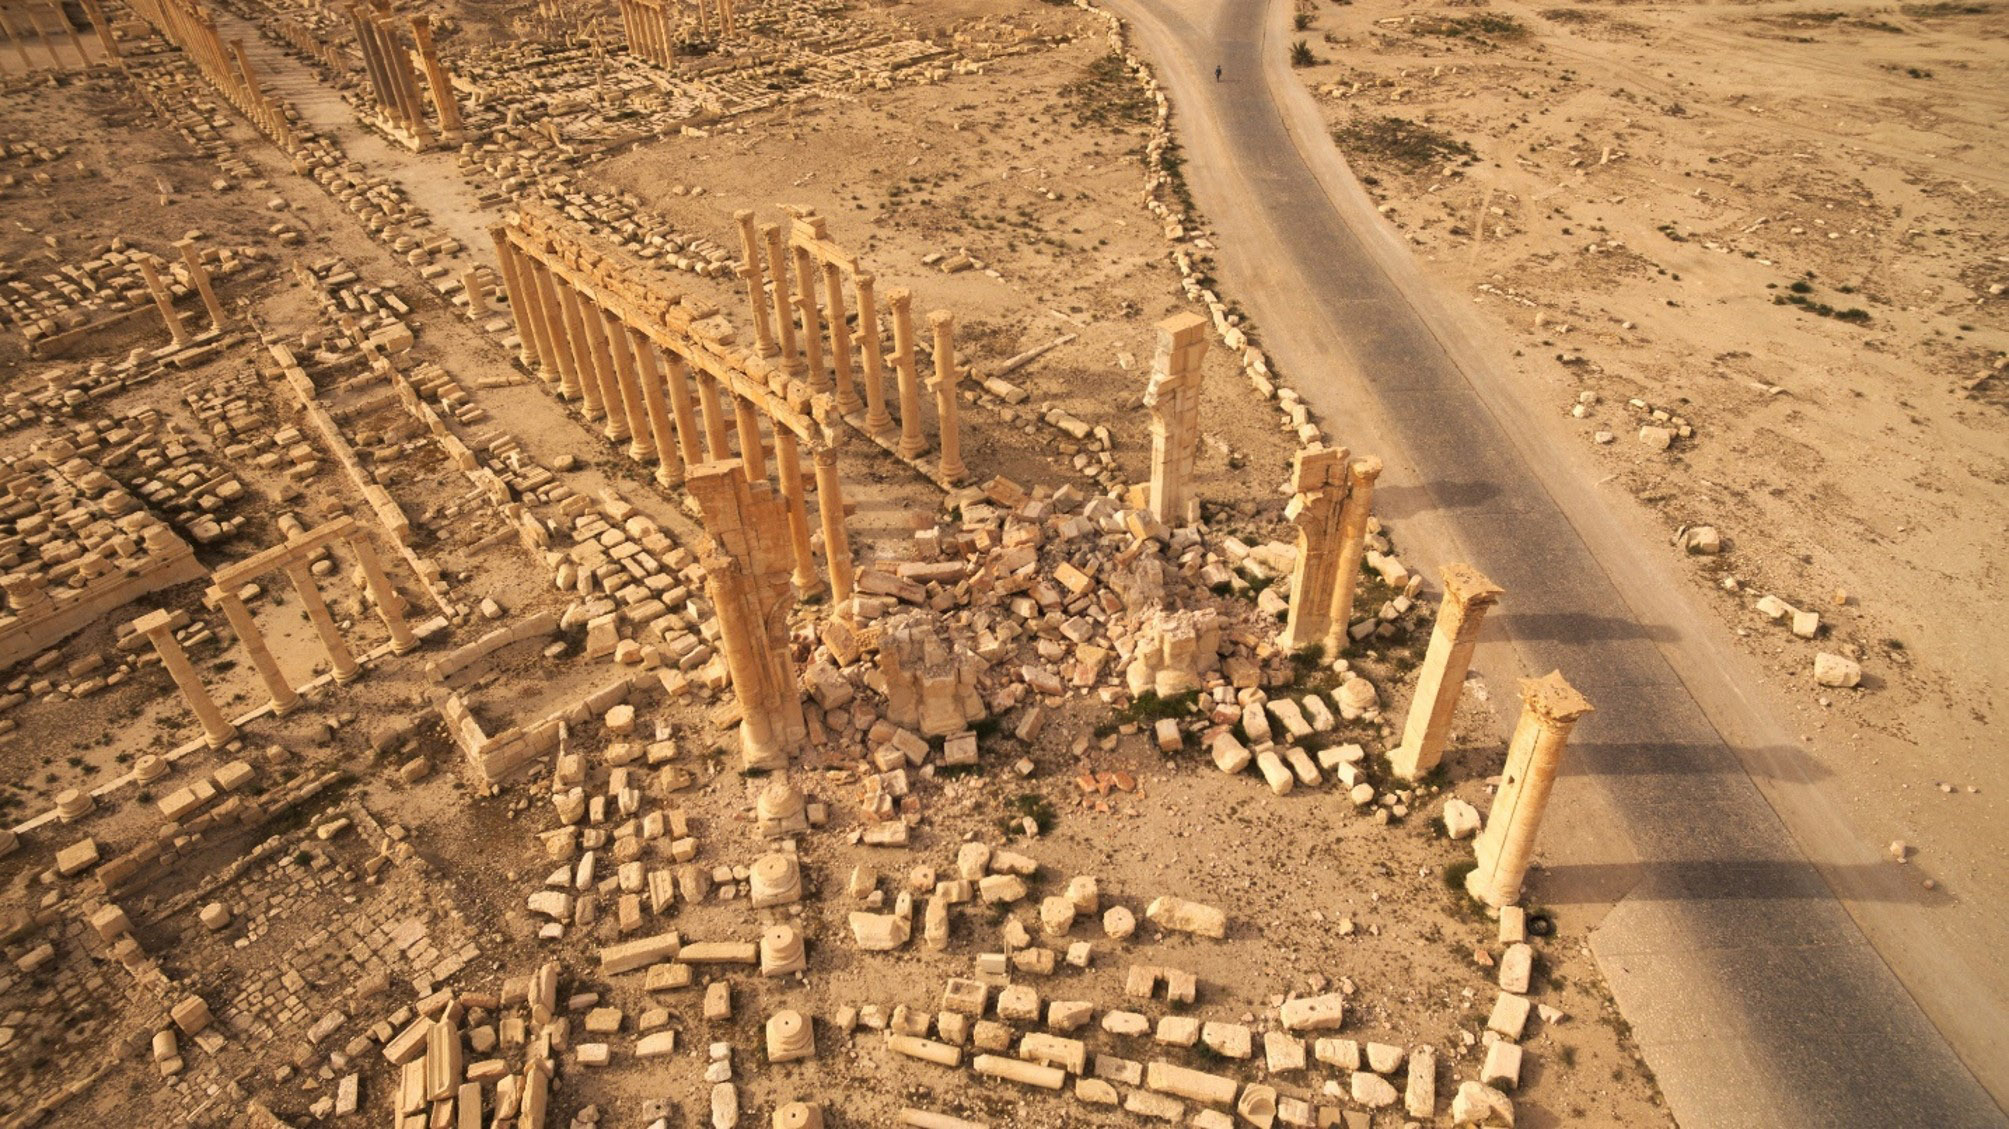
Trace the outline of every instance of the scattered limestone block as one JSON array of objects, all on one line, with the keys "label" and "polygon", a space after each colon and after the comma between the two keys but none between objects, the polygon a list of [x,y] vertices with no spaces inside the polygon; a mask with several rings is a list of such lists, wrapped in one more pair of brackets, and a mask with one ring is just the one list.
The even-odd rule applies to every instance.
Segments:
[{"label": "scattered limestone block", "polygon": [[1519,1045],[1503,1040],[1493,1042],[1487,1052],[1480,1074],[1481,1083],[1503,1090],[1517,1088],[1522,1064],[1523,1050]]},{"label": "scattered limestone block", "polygon": [[1214,1106],[1232,1106],[1240,1086],[1235,1079],[1179,1066],[1160,1060],[1154,1060],[1146,1067],[1146,1084],[1149,1089]]},{"label": "scattered limestone block", "polygon": [[1820,652],[1815,655],[1814,670],[1815,681],[1820,685],[1837,688],[1852,688],[1859,685],[1862,677],[1862,669],[1859,663],[1845,657],[1825,652]]},{"label": "scattered limestone block", "polygon": [[1160,896],[1152,901],[1146,909],[1146,917],[1162,928],[1217,939],[1225,938],[1227,921],[1225,912],[1215,907],[1170,896]]},{"label": "scattered limestone block", "polygon": [[1253,1037],[1249,1028],[1240,1024],[1210,1021],[1203,1024],[1201,1031],[1201,1040],[1204,1045],[1223,1056],[1236,1059],[1251,1058]]},{"label": "scattered limestone block", "polygon": [[1410,1117],[1429,1121],[1435,1117],[1436,1087],[1436,1052],[1428,1047],[1419,1047],[1411,1054],[1404,1096],[1405,1111]]},{"label": "scattered limestone block", "polygon": [[1467,1081],[1460,1084],[1452,1103],[1453,1125],[1495,1125],[1512,1127],[1515,1123],[1513,1103],[1503,1092],[1478,1082]]},{"label": "scattered limestone block", "polygon": [[1104,912],[1102,920],[1105,936],[1113,940],[1121,940],[1133,935],[1136,925],[1135,918],[1131,911],[1121,906],[1114,906]]},{"label": "scattered limestone block", "polygon": [[1319,1031],[1339,1029],[1343,1023],[1345,1004],[1344,996],[1337,992],[1323,995],[1299,998],[1285,1002],[1279,1009],[1280,1023],[1286,1031]]},{"label": "scattered limestone block", "polygon": [[1487,1022],[1487,1029],[1507,1038],[1518,1042],[1522,1036],[1531,1008],[1531,1001],[1525,997],[1503,992],[1499,996]]},{"label": "scattered limestone block", "polygon": [[1503,991],[1516,994],[1526,994],[1529,990],[1532,970],[1533,950],[1526,942],[1508,945],[1500,961],[1497,980],[1498,985]]},{"label": "scattered limestone block", "polygon": [[1393,1085],[1376,1073],[1357,1071],[1350,1076],[1350,1094],[1355,1102],[1371,1109],[1383,1108],[1394,1105],[1399,1096]]}]

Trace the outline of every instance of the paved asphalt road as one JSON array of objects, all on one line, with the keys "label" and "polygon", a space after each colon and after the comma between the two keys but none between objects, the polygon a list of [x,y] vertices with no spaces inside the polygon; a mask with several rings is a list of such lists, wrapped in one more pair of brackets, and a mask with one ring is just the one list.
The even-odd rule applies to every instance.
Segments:
[{"label": "paved asphalt road", "polygon": [[1558,909],[1567,929],[1589,929],[1593,950],[1678,1120],[1687,1127],[2009,1126],[1988,1088],[2009,1093],[2009,1030],[1998,967],[1976,972],[1943,945],[1932,911],[1943,902],[1854,836],[1809,759],[1759,696],[1757,673],[1704,614],[1661,543],[1668,534],[1603,501],[1580,443],[1551,445],[1553,404],[1524,404],[1488,370],[1477,316],[1433,292],[1324,136],[1316,110],[1284,64],[1290,6],[1280,0],[1110,0],[1170,94],[1194,199],[1219,236],[1222,286],[1253,314],[1267,349],[1340,441],[1389,462],[1377,503],[1418,563],[1471,562],[1507,590],[1479,659],[1503,714],[1512,715],[1508,678],[1560,669],[1599,709],[1579,728],[1543,835],[1549,868],[1536,877],[1532,898]]}]

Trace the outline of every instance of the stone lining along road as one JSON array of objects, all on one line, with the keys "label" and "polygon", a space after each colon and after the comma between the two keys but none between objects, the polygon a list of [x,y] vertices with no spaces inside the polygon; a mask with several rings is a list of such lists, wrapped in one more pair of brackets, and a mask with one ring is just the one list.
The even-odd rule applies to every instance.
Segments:
[{"label": "stone lining along road", "polygon": [[1764,694],[1754,667],[1715,630],[1642,515],[1608,506],[1596,491],[1592,469],[1542,415],[1490,372],[1475,319],[1432,290],[1325,136],[1316,108],[1286,67],[1291,6],[1278,0],[1110,0],[1170,94],[1192,194],[1218,235],[1221,280],[1267,333],[1263,344],[1341,442],[1388,461],[1379,503],[1423,560],[1471,562],[1507,590],[1477,665],[1495,681],[1559,668],[1599,709],[1579,727],[1545,840],[1549,868],[1533,894],[1573,928],[1588,928],[1594,952],[1677,1119],[1688,1128],[1798,1125],[2009,1126],[1991,1091],[2009,1094],[2009,1022],[1998,968],[1978,969],[1958,952],[2001,951],[1997,939],[1944,937],[1932,909],[1946,901],[1861,842]]}]

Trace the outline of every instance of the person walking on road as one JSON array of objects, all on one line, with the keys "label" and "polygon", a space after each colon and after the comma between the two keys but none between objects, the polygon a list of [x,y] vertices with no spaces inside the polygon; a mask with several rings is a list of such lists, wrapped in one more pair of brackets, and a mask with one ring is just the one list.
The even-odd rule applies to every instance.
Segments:
[{"label": "person walking on road", "polygon": [[1222,67],[1217,64],[1215,71],[1215,77],[1218,84],[1222,79]]}]

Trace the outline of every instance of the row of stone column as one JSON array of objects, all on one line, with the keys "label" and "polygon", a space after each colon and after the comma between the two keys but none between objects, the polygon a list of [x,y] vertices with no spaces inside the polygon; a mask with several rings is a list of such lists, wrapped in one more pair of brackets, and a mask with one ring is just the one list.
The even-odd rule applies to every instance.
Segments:
[{"label": "row of stone column", "polygon": [[[404,131],[418,150],[431,147],[436,133],[427,118],[410,52],[403,44],[393,17],[352,3],[349,12],[369,83],[382,114],[393,127]],[[413,14],[408,19],[434,109],[439,119],[439,134],[449,143],[459,143],[465,131],[449,78],[438,58],[427,15]]]},{"label": "row of stone column", "polygon": [[[660,65],[675,65],[677,45],[682,38],[683,16],[671,12],[667,0],[618,0],[630,51]],[[719,37],[731,35],[736,29],[736,15],[733,0],[695,0],[699,39],[711,38],[714,15],[707,10],[709,3],[716,3],[715,19]]]},{"label": "row of stone column", "polygon": [[[299,540],[276,566],[285,572],[316,631],[336,682],[345,684],[360,676],[361,669],[341,634],[312,574],[310,552],[332,536],[340,536],[357,559],[378,614],[389,632],[393,653],[406,654],[419,645],[404,616],[402,602],[385,572],[370,534],[351,521],[328,536],[314,531]],[[218,707],[174,635],[175,617],[163,609],[134,619],[132,629],[146,635],[202,727],[207,745],[215,749],[235,738],[238,729]],[[270,695],[272,713],[282,716],[300,701],[298,691],[283,674],[251,611],[237,593],[243,582],[253,578],[237,569],[212,576],[218,582],[207,590],[206,597],[223,611]]]},{"label": "row of stone column", "polygon": [[[903,459],[915,460],[929,448],[923,424],[922,381],[917,369],[911,293],[902,287],[886,293],[893,326],[891,361],[896,377],[899,412],[897,444],[890,439],[894,423],[884,385],[887,359],[872,277],[829,254],[823,219],[812,215],[796,216],[786,236],[779,225],[757,225],[750,209],[734,213],[742,237],[744,279],[760,356],[777,357],[784,370],[805,379],[814,393],[833,393],[839,413],[873,437],[886,439]],[[940,454],[938,474],[947,483],[961,482],[968,473],[960,453],[959,371],[954,364],[954,315],[944,309],[927,315],[932,336],[933,374],[926,382],[935,403]],[[858,307],[858,350],[862,363],[862,397],[845,296],[845,279],[849,277]],[[772,279],[772,309],[769,303],[769,275]],[[791,257],[795,289],[790,286]]]},{"label": "row of stone column", "polygon": [[[143,257],[138,261],[142,277],[170,333],[174,346],[178,348],[188,345],[192,338],[183,317],[174,307],[172,294],[165,284],[151,258]],[[201,261],[193,240],[183,238],[174,245],[180,250],[191,280],[202,300],[213,330],[219,331],[223,328],[224,312],[216,296],[207,270]]]},{"label": "row of stone column", "polygon": [[[519,246],[503,225],[492,230],[503,280],[517,325],[523,363],[555,385],[562,399],[577,400],[587,421],[604,421],[604,436],[615,443],[626,442],[629,456],[642,464],[655,463],[657,482],[665,488],[683,482],[696,464],[739,458],[751,480],[768,478],[767,438],[762,429],[763,409],[718,375],[697,367],[575,286],[565,274]],[[805,438],[778,420],[772,426],[775,471],[791,537],[794,585],[800,594],[822,591],[809,528],[801,449]],[[811,451],[830,592],[837,601],[851,596],[853,572],[836,451],[819,441]]]},{"label": "row of stone column", "polygon": [[[47,0],[41,4],[17,2],[0,5],[0,31],[18,56],[24,71],[32,71],[38,68],[28,49],[28,39],[37,38],[48,55],[50,68],[68,69],[58,43],[58,28],[65,36],[76,57],[76,67],[88,67],[92,62],[83,40],[57,0]],[[84,10],[106,59],[117,59],[119,55],[98,0],[86,0]]]},{"label": "row of stone column", "polygon": [[[135,6],[167,38],[189,55],[210,85],[285,152],[297,150],[297,139],[282,107],[264,91],[240,40],[223,41],[208,11],[194,0],[134,0]],[[100,28],[104,27],[96,0],[86,0],[86,8]],[[108,29],[100,34],[110,48]]]}]

